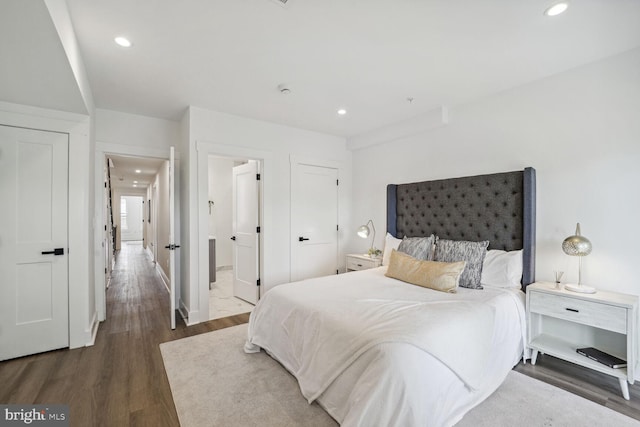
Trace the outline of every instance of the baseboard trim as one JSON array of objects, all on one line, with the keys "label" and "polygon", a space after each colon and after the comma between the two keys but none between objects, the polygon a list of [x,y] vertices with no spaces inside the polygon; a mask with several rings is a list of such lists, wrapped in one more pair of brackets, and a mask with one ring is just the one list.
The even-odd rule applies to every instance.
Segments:
[{"label": "baseboard trim", "polygon": [[155,264],[156,269],[160,275],[164,285],[168,293],[169,292],[170,294],[170,286],[169,279],[166,275],[162,268],[160,267],[158,263]]},{"label": "baseboard trim", "polygon": [[222,271],[229,270],[233,270],[233,266],[220,266],[216,268],[216,271]]},{"label": "baseboard trim", "polygon": [[150,249],[150,245],[147,245],[146,249],[145,247],[145,252],[148,256],[149,258],[152,262],[154,261],[153,257],[153,253]]},{"label": "baseboard trim", "polygon": [[94,345],[96,339],[99,326],[100,323],[97,318],[97,311],[94,311],[93,317],[89,328],[87,331],[89,341],[84,345],[88,347]]},{"label": "baseboard trim", "polygon": [[180,300],[179,303],[179,308],[178,310],[182,318],[187,326],[191,326],[196,323],[191,323],[189,319],[193,319],[193,313],[190,312],[182,300]]}]

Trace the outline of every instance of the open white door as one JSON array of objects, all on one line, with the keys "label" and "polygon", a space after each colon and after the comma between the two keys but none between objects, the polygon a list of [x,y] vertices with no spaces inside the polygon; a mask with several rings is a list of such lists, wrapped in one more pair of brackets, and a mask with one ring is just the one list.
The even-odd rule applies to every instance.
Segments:
[{"label": "open white door", "polygon": [[171,329],[175,329],[176,325],[175,311],[176,309],[176,249],[180,247],[175,241],[175,149],[172,145],[170,148],[169,171],[169,245],[165,247],[169,250],[169,270],[170,292],[170,315]]},{"label": "open white door", "polygon": [[296,281],[316,277],[337,274],[338,246],[338,170],[334,168],[303,164],[292,163],[291,192],[291,280]]},{"label": "open white door", "polygon": [[233,216],[233,245],[234,279],[234,296],[242,299],[253,304],[257,303],[259,296],[259,174],[257,161],[248,161],[250,162],[233,168],[232,204]]},{"label": "open white door", "polygon": [[0,212],[0,360],[13,358],[69,346],[68,289],[68,134],[17,128],[0,125],[0,198],[2,205]]}]

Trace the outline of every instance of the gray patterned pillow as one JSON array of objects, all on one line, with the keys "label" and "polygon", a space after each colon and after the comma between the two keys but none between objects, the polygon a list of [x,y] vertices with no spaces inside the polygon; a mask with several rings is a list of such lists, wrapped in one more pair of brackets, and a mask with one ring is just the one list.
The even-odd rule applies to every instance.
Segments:
[{"label": "gray patterned pillow", "polygon": [[466,266],[460,278],[459,286],[474,289],[483,289],[480,283],[483,263],[489,243],[489,241],[474,242],[466,241],[455,241],[443,239],[437,240],[434,261],[451,262],[466,261]]},{"label": "gray patterned pillow", "polygon": [[433,261],[433,247],[435,236],[433,235],[426,237],[404,237],[397,250],[420,260],[426,260]]}]

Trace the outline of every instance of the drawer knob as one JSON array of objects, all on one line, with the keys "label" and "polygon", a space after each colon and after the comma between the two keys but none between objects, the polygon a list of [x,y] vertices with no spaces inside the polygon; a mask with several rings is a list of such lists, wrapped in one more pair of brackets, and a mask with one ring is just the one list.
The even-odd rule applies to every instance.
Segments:
[{"label": "drawer knob", "polygon": [[579,313],[579,310],[571,308],[566,308],[567,311],[576,312],[574,313]]},{"label": "drawer knob", "polygon": [[358,267],[362,267],[362,264],[357,264]]}]

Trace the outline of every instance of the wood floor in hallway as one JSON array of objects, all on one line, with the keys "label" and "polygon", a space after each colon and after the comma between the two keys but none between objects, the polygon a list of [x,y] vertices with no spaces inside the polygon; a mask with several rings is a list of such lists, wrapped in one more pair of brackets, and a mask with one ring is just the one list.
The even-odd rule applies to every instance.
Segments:
[{"label": "wood floor in hallway", "polygon": [[178,420],[159,349],[161,343],[248,322],[249,315],[245,314],[219,319],[188,327],[179,318],[176,329],[171,331],[169,321],[169,296],[160,277],[140,244],[123,244],[122,250],[118,253],[110,287],[107,291],[107,320],[100,325],[94,346],[70,350],[61,350],[0,362],[0,403],[34,404],[70,404],[70,426],[179,426]]}]

